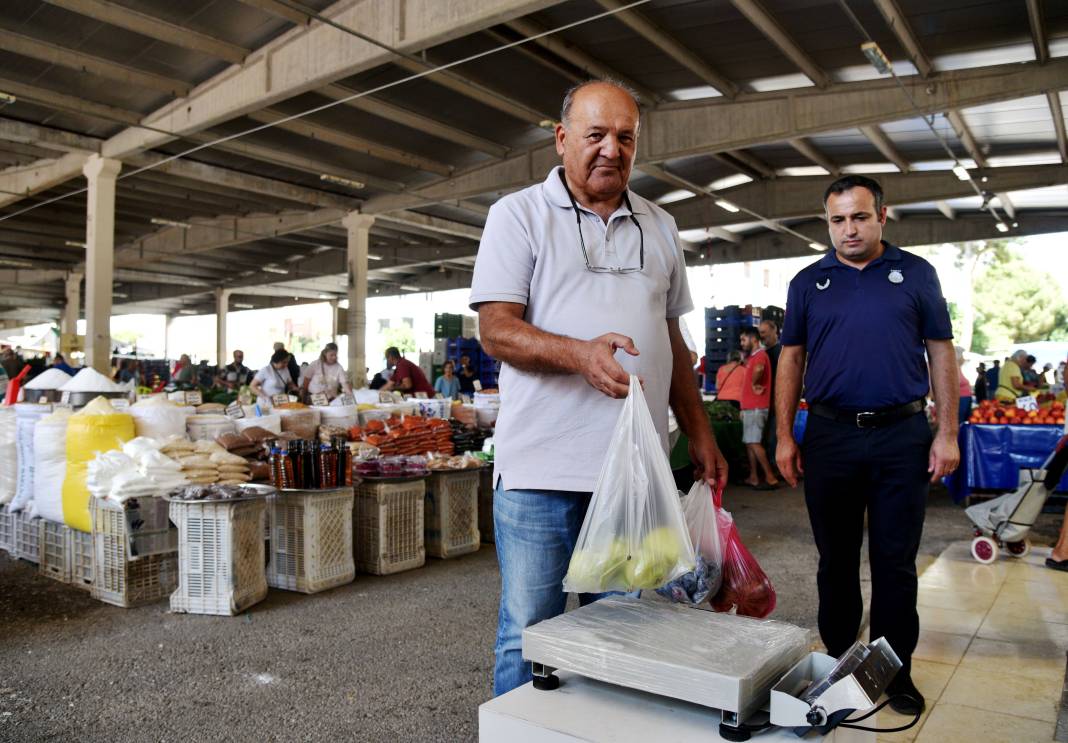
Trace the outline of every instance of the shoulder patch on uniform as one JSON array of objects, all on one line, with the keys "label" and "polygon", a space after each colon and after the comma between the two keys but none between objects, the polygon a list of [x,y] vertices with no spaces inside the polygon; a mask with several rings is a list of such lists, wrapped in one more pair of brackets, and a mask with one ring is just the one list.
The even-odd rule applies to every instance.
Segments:
[{"label": "shoulder patch on uniform", "polygon": [[822,281],[818,280],[816,282],[816,288],[821,291],[826,290],[830,285],[831,280],[829,276],[825,276]]}]

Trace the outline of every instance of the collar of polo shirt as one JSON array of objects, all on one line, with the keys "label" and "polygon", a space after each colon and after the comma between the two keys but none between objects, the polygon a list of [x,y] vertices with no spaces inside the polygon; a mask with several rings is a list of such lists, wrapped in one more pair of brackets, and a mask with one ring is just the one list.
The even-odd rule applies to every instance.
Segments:
[{"label": "collar of polo shirt", "polygon": [[[550,172],[543,185],[543,192],[550,203],[568,210],[572,210],[572,205],[560,176],[561,166],[556,166]],[[620,205],[613,214],[613,218],[618,216],[641,215],[648,213],[640,197],[628,188],[627,194],[633,209],[628,211],[626,200],[621,200]],[[596,214],[575,199],[576,203],[581,210],[592,214]]]},{"label": "collar of polo shirt", "polygon": [[[865,270],[882,262],[897,262],[902,260],[902,254],[900,248],[883,240],[881,242],[884,248],[882,255],[873,260],[861,270]],[[840,261],[837,257],[836,250],[832,249],[827,251],[823,258],[819,261],[818,265],[822,268],[833,268],[837,267],[846,268],[851,268]]]}]

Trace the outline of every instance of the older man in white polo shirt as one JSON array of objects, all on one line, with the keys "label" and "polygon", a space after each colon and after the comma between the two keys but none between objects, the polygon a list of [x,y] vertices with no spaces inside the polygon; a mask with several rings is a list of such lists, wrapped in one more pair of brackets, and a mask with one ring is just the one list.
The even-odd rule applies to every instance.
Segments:
[{"label": "older man in white polo shirt", "polygon": [[[643,379],[647,400],[667,455],[668,403],[691,442],[691,456],[700,477],[725,484],[728,470],[704,415],[678,318],[692,309],[682,248],[673,219],[659,207],[627,189],[639,132],[639,109],[634,95],[613,81],[591,81],[568,91],[555,135],[563,166],[552,169],[544,182],[505,197],[491,207],[478,254],[470,303],[479,313],[482,342],[489,353],[503,362],[500,378],[501,407],[496,430],[495,536],[502,580],[494,685],[499,695],[530,681],[531,670],[520,654],[522,629],[564,611],[563,579],[632,373]],[[584,604],[598,596],[579,596]]]}]

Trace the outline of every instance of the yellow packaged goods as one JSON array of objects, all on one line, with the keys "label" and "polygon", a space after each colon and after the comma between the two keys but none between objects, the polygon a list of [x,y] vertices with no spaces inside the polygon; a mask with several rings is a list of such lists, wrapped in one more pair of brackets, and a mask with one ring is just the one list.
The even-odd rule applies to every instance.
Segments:
[{"label": "yellow packaged goods", "polygon": [[98,397],[83,409],[70,417],[66,434],[66,470],[62,491],[63,513],[64,521],[69,527],[85,532],[91,532],[91,524],[89,512],[89,491],[86,485],[88,463],[94,459],[98,453],[120,449],[123,444],[136,436],[134,420],[131,415],[115,411],[106,398]]}]

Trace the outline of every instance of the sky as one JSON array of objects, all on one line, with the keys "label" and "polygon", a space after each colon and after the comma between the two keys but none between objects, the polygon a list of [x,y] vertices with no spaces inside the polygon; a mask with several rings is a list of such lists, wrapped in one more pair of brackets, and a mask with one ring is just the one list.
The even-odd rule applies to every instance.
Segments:
[{"label": "sky", "polygon": [[[702,345],[704,308],[725,305],[784,306],[788,282],[796,272],[816,259],[815,253],[810,257],[688,268],[687,273],[695,309],[683,318],[698,346]],[[246,365],[258,369],[267,363],[274,341],[284,341],[302,363],[314,361],[321,346],[331,340],[332,326],[328,302],[262,310],[231,311],[228,315],[228,358],[237,347],[245,352]],[[369,298],[367,306],[367,359],[371,375],[385,365],[382,356],[386,343],[382,328],[410,324],[419,351],[430,353],[434,350],[433,326],[435,312],[475,315],[467,306],[468,289]],[[112,337],[136,336],[140,353],[173,358],[188,352],[195,362],[202,358],[215,361],[215,315],[177,317],[172,321],[164,348],[165,321],[162,315],[129,315],[112,317]],[[1054,276],[1059,281],[1063,295],[1068,299],[1068,233],[1024,237],[1019,252],[1029,264]],[[937,268],[946,299],[953,303],[963,290],[962,273],[954,267],[955,248],[947,244],[928,257]],[[34,326],[26,330],[27,335],[44,335],[49,326]],[[347,358],[347,337],[338,338],[342,362]],[[84,321],[79,322],[79,332],[84,334]]]}]

